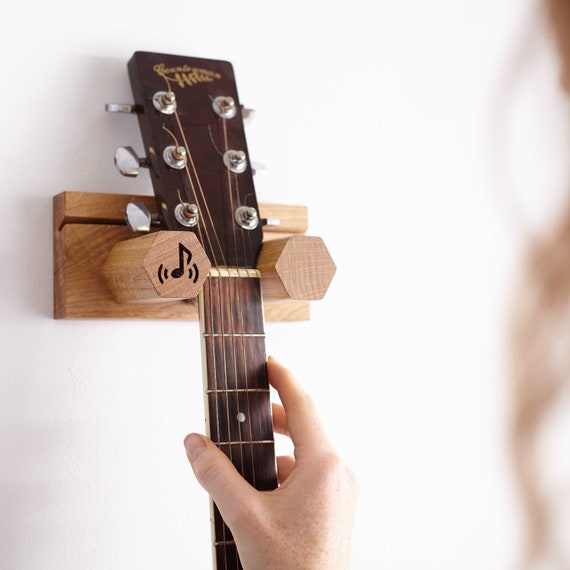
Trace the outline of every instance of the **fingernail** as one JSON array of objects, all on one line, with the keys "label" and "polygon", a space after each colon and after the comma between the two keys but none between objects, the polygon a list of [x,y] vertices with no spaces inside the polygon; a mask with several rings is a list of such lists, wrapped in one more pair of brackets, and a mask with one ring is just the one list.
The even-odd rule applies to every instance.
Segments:
[{"label": "fingernail", "polygon": [[193,433],[185,437],[184,444],[185,448],[188,456],[191,461],[195,460],[206,447],[206,441],[201,435]]}]

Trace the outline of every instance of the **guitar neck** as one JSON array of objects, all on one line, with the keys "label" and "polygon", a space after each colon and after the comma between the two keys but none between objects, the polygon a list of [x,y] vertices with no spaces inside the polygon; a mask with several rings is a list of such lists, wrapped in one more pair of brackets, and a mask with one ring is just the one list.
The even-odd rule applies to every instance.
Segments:
[{"label": "guitar neck", "polygon": [[[263,309],[259,274],[255,270],[233,269],[212,270],[205,282],[200,297],[200,315],[207,424],[210,438],[230,459],[235,467],[250,484],[259,490],[270,490],[277,487],[277,477],[269,386],[267,374]],[[222,519],[216,506],[213,505],[213,530],[215,568],[241,568],[231,532]]]}]

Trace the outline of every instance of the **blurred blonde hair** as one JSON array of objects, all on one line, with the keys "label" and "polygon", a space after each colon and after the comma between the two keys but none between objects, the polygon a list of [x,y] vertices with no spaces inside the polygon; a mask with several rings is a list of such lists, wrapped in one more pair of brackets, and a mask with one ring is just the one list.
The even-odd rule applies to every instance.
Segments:
[{"label": "blurred blonde hair", "polygon": [[[511,384],[511,436],[514,471],[523,509],[526,528],[526,546],[525,559],[528,566],[547,560],[557,568],[568,568],[568,564],[555,544],[554,537],[552,502],[545,487],[539,459],[540,437],[554,406],[568,386],[570,378],[570,197],[560,210],[558,217],[549,229],[529,240],[523,259],[523,266],[513,294],[508,336],[509,372]],[[544,0],[543,8],[549,28],[560,56],[561,84],[570,97],[570,0]]]},{"label": "blurred blonde hair", "polygon": [[552,519],[547,492],[542,486],[542,476],[538,462],[538,446],[542,429],[553,407],[567,386],[570,375],[570,203],[560,221],[549,234],[533,242],[528,249],[519,283],[514,295],[509,334],[509,370],[512,390],[511,431],[514,469],[526,521],[527,561],[531,564],[546,555],[550,556],[552,528]]}]

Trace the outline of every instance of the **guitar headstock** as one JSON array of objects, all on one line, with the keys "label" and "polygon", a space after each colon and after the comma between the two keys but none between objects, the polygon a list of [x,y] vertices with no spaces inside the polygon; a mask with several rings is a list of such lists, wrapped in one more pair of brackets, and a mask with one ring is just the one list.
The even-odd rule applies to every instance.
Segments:
[{"label": "guitar headstock", "polygon": [[262,239],[262,232],[242,117],[242,112],[231,62],[148,52],[135,52],[127,65],[146,156],[145,164],[149,169],[162,228],[168,230],[187,230],[195,232],[213,266],[254,267]]}]

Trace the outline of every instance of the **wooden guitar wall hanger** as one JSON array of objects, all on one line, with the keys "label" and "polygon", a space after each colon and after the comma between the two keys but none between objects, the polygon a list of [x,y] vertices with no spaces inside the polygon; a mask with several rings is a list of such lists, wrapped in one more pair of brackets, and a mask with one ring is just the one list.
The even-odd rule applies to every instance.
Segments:
[{"label": "wooden guitar wall hanger", "polygon": [[[127,63],[135,103],[107,105],[107,111],[133,113],[138,117],[146,158],[140,159],[131,147],[120,147],[114,155],[117,167],[124,176],[137,176],[140,166],[148,167],[155,197],[65,191],[54,197],[54,316],[58,319],[106,318],[153,319],[199,319],[200,325],[208,435],[223,450],[243,476],[257,489],[268,490],[278,486],[266,363],[264,321],[269,320],[308,320],[310,301],[323,298],[337,269],[320,237],[307,236],[307,212],[304,206],[257,204],[242,117],[248,112],[240,103],[230,62],[137,51]],[[213,504],[212,545],[215,568],[242,568],[231,533]]]}]

